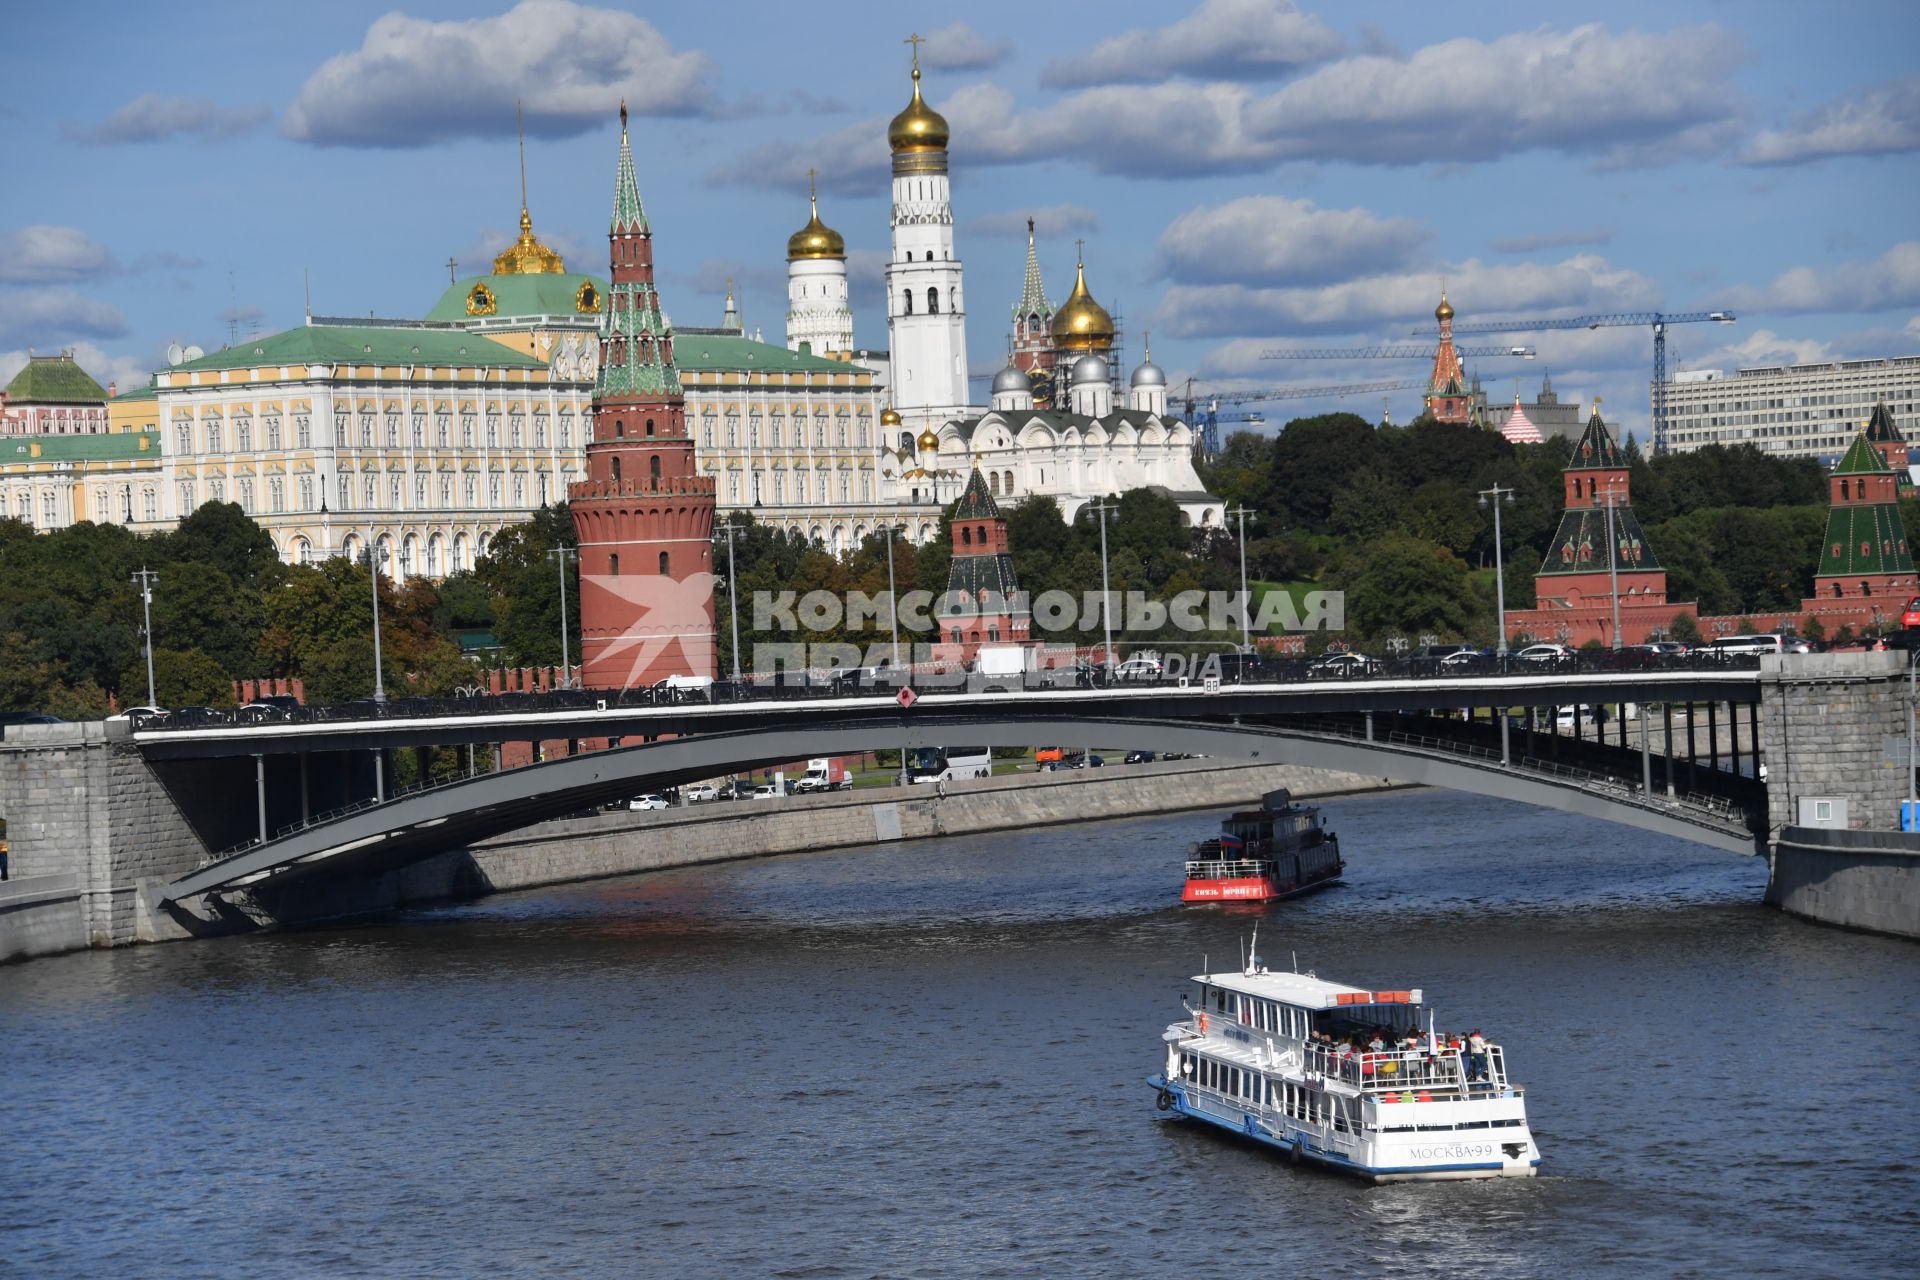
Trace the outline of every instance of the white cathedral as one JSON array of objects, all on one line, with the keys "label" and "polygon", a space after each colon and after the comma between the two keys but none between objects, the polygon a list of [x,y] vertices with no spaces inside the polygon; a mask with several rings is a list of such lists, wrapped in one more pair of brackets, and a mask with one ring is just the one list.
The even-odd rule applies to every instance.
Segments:
[{"label": "white cathedral", "polygon": [[888,125],[892,170],[891,243],[886,275],[889,351],[877,357],[854,347],[844,238],[823,223],[813,196],[810,221],[788,241],[787,348],[864,364],[883,376],[892,405],[882,413],[881,493],[902,505],[957,501],[972,470],[979,469],[996,497],[1053,496],[1069,521],[1086,502],[1142,487],[1160,490],[1176,501],[1187,524],[1221,528],[1225,503],[1204,490],[1192,462],[1195,439],[1190,425],[1168,414],[1167,379],[1149,355],[1130,375],[1123,402],[1107,357],[1116,339],[1112,316],[1091,297],[1080,261],[1073,292],[1057,311],[1045,300],[1030,223],[1026,286],[1014,311],[1015,355],[993,381],[989,406],[969,403],[964,270],[955,249],[948,159],[949,125],[922,99],[916,43],[912,100]]}]

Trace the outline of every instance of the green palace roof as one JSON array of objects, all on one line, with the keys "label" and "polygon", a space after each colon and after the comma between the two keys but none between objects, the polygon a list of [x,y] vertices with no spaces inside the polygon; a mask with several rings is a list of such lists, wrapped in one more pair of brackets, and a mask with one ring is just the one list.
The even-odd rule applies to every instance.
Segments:
[{"label": "green palace roof", "polygon": [[41,462],[116,461],[150,458],[158,463],[161,453],[159,439],[156,433],[114,433],[55,435],[50,434],[0,437],[0,465]]},{"label": "green palace roof", "polygon": [[[599,316],[610,288],[606,279],[583,273],[523,273],[466,277],[447,288],[425,320],[469,324],[482,322],[497,323],[508,318]],[[470,311],[468,304],[477,286],[483,285],[494,301],[491,311]],[[592,287],[591,307],[581,311],[583,285]]]},{"label": "green palace roof", "polygon": [[546,368],[546,363],[468,331],[411,328],[305,325],[263,338],[242,343],[176,366],[167,372],[245,368],[274,365],[359,363],[453,365],[479,365],[502,368]]},{"label": "green palace roof", "polygon": [[124,391],[114,397],[113,403],[139,402],[157,398],[159,390],[156,382],[150,378],[149,383],[143,386]]},{"label": "green palace roof", "polygon": [[81,368],[69,354],[48,356],[30,356],[26,365],[5,388],[5,394],[11,401],[34,403],[104,403],[107,398],[106,390]]},{"label": "green palace roof", "polygon": [[868,372],[863,366],[798,352],[742,336],[701,331],[675,331],[673,335],[675,363],[681,371],[716,372],[806,372],[859,374]]}]

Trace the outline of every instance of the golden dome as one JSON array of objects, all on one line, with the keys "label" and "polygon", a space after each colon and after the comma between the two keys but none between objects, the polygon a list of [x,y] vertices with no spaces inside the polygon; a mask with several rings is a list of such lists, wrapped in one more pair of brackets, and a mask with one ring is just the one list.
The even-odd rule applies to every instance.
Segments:
[{"label": "golden dome", "polygon": [[925,104],[920,92],[920,71],[917,65],[917,48],[913,74],[913,96],[909,105],[893,118],[888,129],[889,146],[893,152],[945,150],[949,142],[950,130],[946,119]]},{"label": "golden dome", "polygon": [[538,241],[532,234],[530,216],[524,204],[520,219],[520,235],[516,241],[495,258],[493,275],[565,273],[565,267],[561,255]]},{"label": "golden dome", "polygon": [[1104,351],[1112,346],[1115,332],[1111,314],[1092,297],[1085,284],[1083,261],[1076,266],[1076,282],[1070,295],[1054,314],[1051,323],[1051,338],[1056,349],[1085,352]]},{"label": "golden dome", "polygon": [[880,423],[884,426],[896,426],[901,425],[902,421],[901,415],[890,406],[882,410],[880,417]]},{"label": "golden dome", "polygon": [[1436,319],[1440,321],[1450,321],[1456,313],[1447,298],[1444,288],[1442,299],[1435,312]]},{"label": "golden dome", "polygon": [[845,242],[841,234],[822,223],[817,210],[817,196],[810,190],[811,217],[808,223],[790,237],[787,243],[787,258],[789,262],[806,259],[843,259],[847,256]]},{"label": "golden dome", "polygon": [[937,450],[939,446],[939,437],[929,428],[924,430],[917,439],[917,445],[920,450]]}]

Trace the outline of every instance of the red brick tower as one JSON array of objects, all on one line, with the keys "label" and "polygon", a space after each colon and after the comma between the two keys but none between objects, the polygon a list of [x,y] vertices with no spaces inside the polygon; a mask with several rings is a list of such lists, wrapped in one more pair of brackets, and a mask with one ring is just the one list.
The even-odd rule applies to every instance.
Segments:
[{"label": "red brick tower", "polygon": [[568,488],[580,557],[583,683],[588,687],[613,689],[649,685],[673,674],[714,675],[716,660],[710,541],[715,511],[715,482],[697,474],[673,352],[673,336],[660,309],[654,278],[651,233],[637,187],[623,102],[615,203],[609,236],[611,287],[600,324],[600,358],[586,458],[587,479]]},{"label": "red brick tower", "polygon": [[1826,535],[1811,597],[1803,602],[1808,612],[1825,616],[1832,626],[1844,600],[1856,606],[1847,620],[1857,626],[1870,626],[1876,607],[1884,620],[1899,612],[1920,587],[1899,508],[1898,480],[1904,475],[1905,444],[1895,441],[1903,466],[1897,473],[1887,464],[1888,442],[1876,440],[1870,428],[1855,439],[1829,477],[1830,509]]},{"label": "red brick tower", "polygon": [[951,527],[951,559],[948,591],[939,603],[940,653],[970,664],[982,646],[1030,644],[1030,614],[1019,590],[1010,553],[1006,521],[976,468],[953,511]]}]

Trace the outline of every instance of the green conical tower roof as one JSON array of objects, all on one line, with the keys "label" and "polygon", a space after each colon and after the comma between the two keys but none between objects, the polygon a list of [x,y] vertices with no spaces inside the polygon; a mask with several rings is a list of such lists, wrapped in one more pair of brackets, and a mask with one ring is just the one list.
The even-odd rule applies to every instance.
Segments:
[{"label": "green conical tower roof", "polygon": [[953,519],[960,520],[1001,519],[1002,513],[989,491],[980,471],[976,468],[972,471],[967,485],[954,510]]},{"label": "green conical tower roof", "polygon": [[628,138],[626,106],[623,99],[620,107],[621,135],[617,172],[615,201],[610,228],[615,232],[639,233],[648,230],[644,207],[638,190],[636,173]]},{"label": "green conical tower roof", "polygon": [[1022,295],[1014,311],[1015,321],[1027,315],[1038,315],[1044,319],[1051,316],[1053,308],[1045,293],[1038,261],[1034,235],[1034,221],[1030,217],[1028,221],[1029,238]]},{"label": "green conical tower roof", "polygon": [[1624,468],[1629,464],[1605,425],[1597,404],[1582,435],[1574,446],[1566,469]]},{"label": "green conical tower roof", "polygon": [[629,396],[674,396],[682,393],[672,352],[673,334],[660,306],[652,268],[650,233],[641,201],[627,130],[627,117],[624,101],[621,108],[622,130],[617,167],[616,192],[611,235],[643,235],[638,261],[615,258],[600,330],[602,358],[596,382],[595,399]]},{"label": "green conical tower roof", "polygon": [[1856,437],[1831,474],[1849,476],[1860,475],[1885,474],[1892,471],[1881,452],[1873,446],[1866,432]]}]

